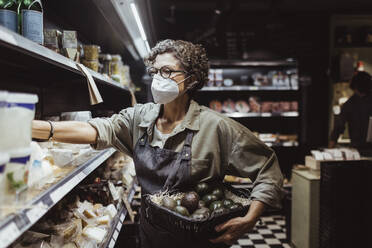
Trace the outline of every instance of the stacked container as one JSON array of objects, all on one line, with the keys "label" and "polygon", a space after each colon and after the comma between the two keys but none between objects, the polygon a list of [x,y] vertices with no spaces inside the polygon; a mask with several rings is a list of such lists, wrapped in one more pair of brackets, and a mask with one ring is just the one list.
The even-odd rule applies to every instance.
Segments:
[{"label": "stacked container", "polygon": [[0,91],[0,164],[0,195],[7,196],[13,196],[21,192],[27,188],[28,170],[31,155],[32,125],[32,121],[35,115],[35,105],[38,101],[37,95],[30,94],[3,92],[5,91]]}]

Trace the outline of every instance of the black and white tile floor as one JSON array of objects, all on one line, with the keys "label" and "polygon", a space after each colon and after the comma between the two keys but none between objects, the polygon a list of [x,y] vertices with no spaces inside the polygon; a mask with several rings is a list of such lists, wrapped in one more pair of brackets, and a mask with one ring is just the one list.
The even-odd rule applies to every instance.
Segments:
[{"label": "black and white tile floor", "polygon": [[246,234],[243,238],[239,239],[237,243],[230,247],[233,248],[290,248],[286,236],[285,220],[284,216],[274,215],[276,216],[261,217],[261,220],[255,227],[252,231]]}]

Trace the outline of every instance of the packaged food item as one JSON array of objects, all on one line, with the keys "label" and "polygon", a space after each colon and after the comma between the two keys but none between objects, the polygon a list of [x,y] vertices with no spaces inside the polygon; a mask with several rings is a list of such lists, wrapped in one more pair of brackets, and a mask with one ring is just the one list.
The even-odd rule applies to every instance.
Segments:
[{"label": "packaged food item", "polygon": [[112,67],[111,69],[112,75],[119,75],[120,73],[120,67],[122,64],[122,59],[120,55],[112,55],[112,60],[111,67]]},{"label": "packaged food item", "polygon": [[25,148],[20,148],[9,151],[10,160],[5,169],[5,173],[7,182],[7,190],[9,193],[18,192],[26,188],[28,179],[28,168],[31,154],[31,150],[30,146]]},{"label": "packaged food item", "polygon": [[112,219],[116,216],[117,212],[116,207],[112,204],[111,204],[107,206],[106,209],[105,214],[108,214],[111,218]]},{"label": "packaged food item", "polygon": [[217,112],[222,112],[222,103],[220,101],[214,100],[210,102],[209,107],[213,110]]},{"label": "packaged food item", "polygon": [[262,102],[261,107],[261,112],[265,113],[272,112],[272,106],[273,102]]},{"label": "packaged food item", "polygon": [[222,110],[226,113],[232,113],[236,112],[235,104],[233,100],[229,99],[223,102]]},{"label": "packaged food item", "polygon": [[93,61],[94,60],[98,62],[99,55],[100,51],[100,46],[94,45],[85,45],[83,46],[84,54],[84,58],[89,61]]},{"label": "packaged food item", "polygon": [[50,152],[53,158],[54,162],[55,165],[60,166],[62,167],[67,165],[73,161],[73,159],[74,159],[72,150],[68,149],[51,149]]},{"label": "packaged food item", "polygon": [[214,69],[209,69],[208,80],[209,78],[209,80],[207,84],[208,87],[212,87],[216,85],[214,84],[215,80],[215,74]]},{"label": "packaged food item", "polygon": [[[35,114],[35,105],[38,101],[38,96],[33,94],[15,93],[8,93],[6,97],[7,104],[5,110],[4,107],[4,103],[1,104],[3,107],[0,106],[0,111],[3,113],[0,117],[0,150],[4,150],[15,149],[21,147],[29,147],[31,140],[31,124]],[[1,94],[3,99],[5,94]]]},{"label": "packaged food item", "polygon": [[104,242],[103,241],[106,235],[107,231],[107,230],[98,227],[88,226],[83,229],[83,234],[84,236],[97,242],[98,243]]},{"label": "packaged food item", "polygon": [[52,175],[53,171],[53,170],[49,161],[44,159],[46,156],[46,154],[42,148],[35,142],[31,142],[31,148],[32,150],[30,162],[28,171],[29,171],[28,183],[28,187],[32,187],[34,186],[37,188],[42,188],[47,182],[50,175]]},{"label": "packaged food item", "polygon": [[84,121],[90,121],[88,120],[92,119],[92,115],[91,111],[78,111],[76,112],[65,112],[61,113],[61,120],[64,121]]},{"label": "packaged food item", "polygon": [[94,71],[98,72],[99,65],[99,61],[97,60],[87,60],[83,59],[82,62],[82,64],[91,69]]},{"label": "packaged food item", "polygon": [[242,113],[247,113],[251,110],[250,109],[248,105],[247,102],[243,101],[238,101],[235,103],[235,107],[237,111],[237,112]]},{"label": "packaged food item", "polygon": [[77,33],[76,31],[72,31],[64,30],[62,34],[62,44],[63,52],[64,56],[65,56],[77,62],[79,61],[80,54],[78,51]]},{"label": "packaged food item", "polygon": [[109,54],[100,54],[99,57],[100,60],[103,65],[103,67],[101,73],[105,74],[109,76],[111,76],[112,72],[111,70],[112,68],[111,64],[112,62],[112,56]]},{"label": "packaged food item", "polygon": [[3,201],[4,199],[3,200],[4,196],[6,187],[5,181],[6,182],[4,173],[5,171],[6,166],[8,163],[10,159],[9,154],[7,153],[0,153],[0,206]]},{"label": "packaged food item", "polygon": [[60,43],[62,35],[62,34],[59,30],[55,29],[44,29],[44,46],[58,53],[61,53],[60,48]]},{"label": "packaged food item", "polygon": [[291,110],[291,106],[290,102],[286,102],[282,101],[284,102],[280,102],[280,108],[281,112],[289,112]]},{"label": "packaged food item", "polygon": [[292,111],[298,111],[298,102],[296,101],[292,101],[291,104],[291,108],[290,106],[291,110]]},{"label": "packaged food item", "polygon": [[215,82],[214,82],[216,87],[221,87],[223,83],[223,69],[216,69],[214,70],[215,76]]},{"label": "packaged food item", "polygon": [[261,104],[259,102],[257,97],[250,97],[249,100],[249,105],[251,112],[257,113],[261,112]]}]

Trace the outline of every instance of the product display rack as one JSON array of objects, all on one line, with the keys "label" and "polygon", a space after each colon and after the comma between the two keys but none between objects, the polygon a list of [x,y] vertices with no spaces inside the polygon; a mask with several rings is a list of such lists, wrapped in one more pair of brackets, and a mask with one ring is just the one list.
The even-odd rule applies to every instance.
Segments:
[{"label": "product display rack", "polygon": [[[115,245],[119,234],[122,228],[123,224],[124,221],[128,213],[127,209],[125,208],[124,204],[118,212],[117,216],[113,222],[111,226],[111,229],[109,234],[107,237],[106,242],[102,242],[104,243],[99,247],[102,248],[113,248]],[[131,203],[135,194],[135,191],[136,185],[134,182],[130,188],[130,191],[128,195],[128,202]]]},{"label": "product display rack", "polygon": [[[2,76],[0,83],[0,90],[6,90],[12,92],[19,92],[37,94],[39,100],[36,106],[36,119],[42,119],[49,116],[59,116],[62,112],[103,110],[102,113],[117,112],[132,105],[132,95],[129,89],[108,77],[87,68],[104,102],[92,106],[87,76],[80,69],[76,62],[57,53],[1,26],[0,27],[0,72]],[[78,38],[84,44],[98,44],[105,52],[122,55],[124,63],[132,63],[139,60],[139,55],[135,48],[132,35],[128,33],[128,28],[120,16],[119,4],[114,1],[82,1],[78,3],[74,1],[65,1],[62,7],[56,2],[45,1],[44,10],[44,24],[53,28],[58,27],[65,30],[77,30]],[[58,203],[83,181],[115,153],[115,149],[111,148],[101,151],[91,152],[87,161],[74,168],[55,184],[35,196],[30,200],[28,199],[25,206],[15,206],[17,210],[0,220],[0,248],[10,246],[53,208]],[[116,216],[112,221],[112,227],[100,247],[113,247],[127,212],[123,203]],[[134,185],[132,185],[127,201],[131,202],[134,194]],[[104,27],[104,33],[97,30],[97,26]],[[81,9],[84,9],[84,15],[81,15]],[[77,7],[85,4],[84,8]]]},{"label": "product display rack", "polygon": [[297,70],[297,62],[293,59],[284,59],[286,60],[262,61],[215,60],[210,60],[210,69],[222,69],[223,80],[232,76],[233,81],[233,85],[229,86],[207,86],[202,88],[196,95],[196,100],[201,104],[209,107],[209,103],[214,100],[218,100],[222,103],[229,99],[235,102],[241,100],[248,102],[249,98],[253,96],[258,97],[261,101],[280,102],[286,101],[291,102],[296,101],[298,104],[298,111],[268,112],[250,112],[244,113],[240,112],[226,113],[221,113],[239,122],[254,132],[272,134],[297,135],[297,140],[293,141],[276,143],[277,142],[263,142],[276,151],[282,171],[289,178],[291,167],[300,159],[295,156],[301,148],[301,144],[303,143],[302,136],[305,127],[302,127],[303,108],[304,106],[302,94],[303,94],[300,84],[300,78],[297,85],[253,85],[239,80],[239,75],[250,76],[257,72],[266,73],[273,70],[276,71]]},{"label": "product display rack", "polygon": [[0,247],[6,247],[12,243],[34,224],[43,216],[57,203],[73,189],[77,185],[99,166],[111,156],[116,151],[111,148],[96,153],[91,159],[79,166],[60,181],[49,188],[36,197],[23,208],[16,213],[9,216],[0,222]]}]

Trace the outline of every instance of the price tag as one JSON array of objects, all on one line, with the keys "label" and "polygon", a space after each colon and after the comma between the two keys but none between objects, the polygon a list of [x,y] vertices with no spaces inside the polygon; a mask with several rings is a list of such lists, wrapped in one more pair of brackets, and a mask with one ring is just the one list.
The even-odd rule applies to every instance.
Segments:
[{"label": "price tag", "polygon": [[110,248],[114,248],[115,244],[115,242],[112,238],[111,240],[108,247]]},{"label": "price tag", "polygon": [[35,223],[37,221],[47,212],[48,208],[48,207],[41,202],[36,205],[30,206],[33,208],[26,212],[26,216],[27,216],[31,223]]},{"label": "price tag", "polygon": [[15,239],[17,239],[20,234],[21,234],[19,230],[14,222],[12,222],[0,230],[0,247],[6,247],[12,243]]},{"label": "price tag", "polygon": [[84,179],[86,175],[85,176],[84,172],[81,172],[72,178],[70,180],[50,194],[50,196],[54,203],[56,203],[60,200],[69,192],[80,182]]},{"label": "price tag", "polygon": [[118,222],[117,226],[117,230],[119,230],[120,231],[122,227],[122,222]]},{"label": "price tag", "polygon": [[119,234],[120,233],[116,230],[115,229],[113,236],[114,239],[117,240],[117,238]]},{"label": "price tag", "polygon": [[120,217],[120,221],[123,222],[125,218],[125,216],[123,212]]},{"label": "price tag", "polygon": [[264,117],[270,117],[273,115],[270,113],[261,113],[261,116]]}]

